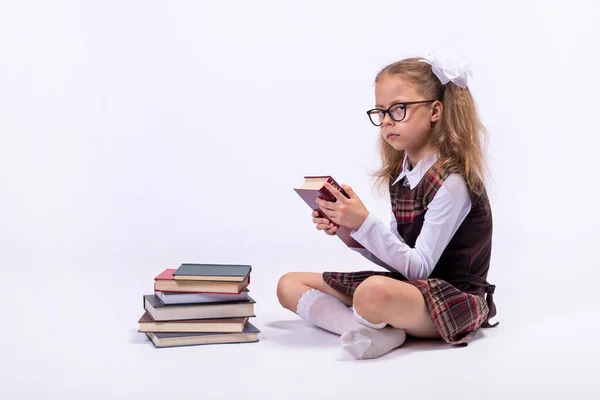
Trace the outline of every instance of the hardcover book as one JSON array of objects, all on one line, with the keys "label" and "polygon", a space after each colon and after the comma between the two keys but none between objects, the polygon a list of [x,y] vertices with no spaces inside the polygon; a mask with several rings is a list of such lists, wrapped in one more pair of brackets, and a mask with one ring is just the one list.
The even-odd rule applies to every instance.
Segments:
[{"label": "hardcover book", "polygon": [[147,332],[145,333],[156,347],[165,347],[184,346],[214,344],[239,343],[250,343],[259,341],[258,335],[261,331],[249,322],[247,322],[242,333],[159,333]]},{"label": "hardcover book", "polygon": [[249,291],[246,287],[240,294],[202,293],[188,293],[164,292],[156,291],[155,294],[164,304],[176,304],[199,303],[213,303],[248,300],[249,296]]},{"label": "hardcover book", "polygon": [[[336,199],[334,196],[328,189],[323,186],[326,181],[342,193],[341,194],[349,198],[349,196],[345,190],[337,183],[333,177],[327,175],[325,176],[305,176],[305,182],[299,187],[294,189],[297,193],[312,210],[318,210],[320,217],[328,218],[326,214],[322,211],[316,202],[317,198],[320,198],[334,203]],[[365,248],[358,242],[350,236],[352,230],[349,228],[336,224],[338,227],[336,234],[348,247],[355,248]]]},{"label": "hardcover book", "polygon": [[178,280],[174,279],[173,274],[176,270],[174,269],[167,269],[156,277],[155,276],[154,291],[169,292],[204,293],[218,293],[239,294],[249,285],[250,279],[249,275],[242,282],[212,281],[184,280]]},{"label": "hardcover book", "polygon": [[139,332],[211,332],[224,333],[226,332],[241,333],[249,317],[233,318],[203,319],[166,321],[154,321],[146,311],[139,320]]},{"label": "hardcover book", "polygon": [[255,301],[250,297],[245,301],[214,303],[174,304],[164,304],[154,295],[143,295],[143,308],[150,316],[155,321],[189,320],[194,319],[236,318],[250,317],[254,317],[254,307]]},{"label": "hardcover book", "polygon": [[242,282],[248,277],[251,271],[251,265],[203,264],[183,263],[173,274],[173,278],[176,280],[186,280],[215,281]]}]

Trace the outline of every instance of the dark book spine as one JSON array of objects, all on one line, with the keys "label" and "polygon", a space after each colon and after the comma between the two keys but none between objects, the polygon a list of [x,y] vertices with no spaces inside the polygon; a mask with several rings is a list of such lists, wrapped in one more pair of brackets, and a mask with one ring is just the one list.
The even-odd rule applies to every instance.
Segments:
[{"label": "dark book spine", "polygon": [[[337,200],[333,193],[324,186],[319,190],[320,197],[327,201],[336,202]],[[329,177],[327,181],[330,184],[339,191],[343,195],[348,198],[350,197],[345,190],[337,182],[333,177]],[[319,208],[318,210],[320,217],[324,218],[328,218],[326,214]],[[340,225],[332,221],[331,221],[335,226],[340,227]]]},{"label": "dark book spine", "polygon": [[[332,202],[335,202],[336,200],[335,196],[326,188],[322,187],[319,191],[325,200]],[[345,190],[337,183],[333,177],[329,177],[327,182],[333,186],[335,188],[343,195],[348,198],[349,198],[349,196]]]}]

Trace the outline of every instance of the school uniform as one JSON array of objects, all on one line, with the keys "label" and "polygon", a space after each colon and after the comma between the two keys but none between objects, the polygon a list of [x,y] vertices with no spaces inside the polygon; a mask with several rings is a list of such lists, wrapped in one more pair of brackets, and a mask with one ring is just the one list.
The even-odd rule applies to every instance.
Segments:
[{"label": "school uniform", "polygon": [[436,154],[421,160],[413,169],[409,169],[409,162],[406,156],[401,169],[389,182],[392,217],[389,227],[376,218],[373,214],[369,214],[362,226],[351,234],[365,249],[353,249],[388,271],[324,272],[323,277],[326,283],[335,289],[351,296],[359,284],[371,275],[381,275],[404,281],[417,287],[423,295],[433,321],[444,340],[452,344],[467,344],[480,327],[490,327],[489,321],[497,312],[492,298],[496,286],[486,282],[490,264],[492,235],[492,217],[487,194],[475,195],[469,190],[463,177],[459,174],[447,172]]}]

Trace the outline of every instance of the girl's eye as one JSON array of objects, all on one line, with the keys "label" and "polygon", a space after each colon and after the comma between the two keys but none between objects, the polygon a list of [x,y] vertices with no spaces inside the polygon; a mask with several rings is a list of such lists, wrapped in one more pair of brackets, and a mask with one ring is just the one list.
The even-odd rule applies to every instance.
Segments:
[{"label": "girl's eye", "polygon": [[390,113],[394,120],[401,120],[404,118],[405,114],[406,106],[402,104],[398,104],[390,108]]}]

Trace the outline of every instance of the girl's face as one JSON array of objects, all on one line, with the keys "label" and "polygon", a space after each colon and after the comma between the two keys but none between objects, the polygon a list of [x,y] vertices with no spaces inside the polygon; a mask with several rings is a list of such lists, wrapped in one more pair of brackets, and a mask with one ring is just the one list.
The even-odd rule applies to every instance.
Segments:
[{"label": "girl's face", "polygon": [[[405,150],[410,156],[414,155],[418,157],[427,147],[429,135],[432,128],[432,123],[437,121],[441,118],[442,108],[441,101],[395,106],[382,118],[380,129],[384,140],[397,150]],[[384,75],[376,84],[375,91],[376,108],[387,109],[397,103],[430,100],[435,99],[425,97],[419,93],[417,86],[409,81],[399,76]],[[402,119],[399,123],[390,117],[391,112],[396,120]],[[373,115],[373,119],[378,118]]]}]

